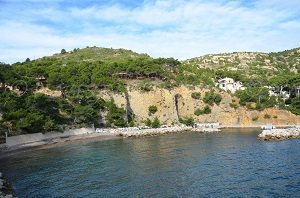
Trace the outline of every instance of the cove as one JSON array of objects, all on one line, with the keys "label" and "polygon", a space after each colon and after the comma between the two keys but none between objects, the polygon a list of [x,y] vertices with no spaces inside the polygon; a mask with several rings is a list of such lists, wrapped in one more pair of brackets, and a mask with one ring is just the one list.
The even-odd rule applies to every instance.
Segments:
[{"label": "cove", "polygon": [[299,197],[300,187],[300,139],[296,139],[278,142],[265,142],[257,140],[257,135],[261,132],[256,129],[225,129],[220,133],[203,134],[191,132],[151,137],[129,138],[81,143],[74,143],[49,149],[29,151],[21,154],[2,159],[0,163],[0,169],[12,184],[17,197],[249,197],[253,196],[266,197]]}]

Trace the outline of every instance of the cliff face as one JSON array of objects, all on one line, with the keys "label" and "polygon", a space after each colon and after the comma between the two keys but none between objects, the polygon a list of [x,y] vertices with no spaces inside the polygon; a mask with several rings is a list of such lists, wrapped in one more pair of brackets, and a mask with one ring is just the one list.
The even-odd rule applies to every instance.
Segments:
[{"label": "cliff face", "polygon": [[[274,108],[266,109],[260,112],[255,110],[251,111],[244,107],[239,106],[235,109],[230,106],[230,103],[238,103],[238,99],[227,93],[214,90],[222,95],[222,100],[219,106],[215,104],[211,107],[212,113],[198,116],[197,117],[194,113],[197,108],[203,109],[206,105],[202,99],[205,94],[210,89],[201,88],[199,87],[189,88],[185,86],[179,87],[169,90],[155,87],[152,91],[146,92],[142,92],[129,86],[127,90],[127,94],[118,94],[108,91],[101,91],[99,97],[108,100],[112,98],[119,107],[122,107],[134,113],[136,122],[140,125],[148,118],[152,119],[157,116],[162,124],[170,125],[178,122],[180,117],[193,117],[196,123],[211,122],[218,122],[224,125],[259,125],[271,123],[278,125],[295,124],[300,123],[300,116],[297,116],[287,111]],[[149,105],[155,105],[158,110],[154,115],[150,115],[148,109]],[[193,92],[197,92],[201,93],[201,99],[195,99],[190,96]]]}]

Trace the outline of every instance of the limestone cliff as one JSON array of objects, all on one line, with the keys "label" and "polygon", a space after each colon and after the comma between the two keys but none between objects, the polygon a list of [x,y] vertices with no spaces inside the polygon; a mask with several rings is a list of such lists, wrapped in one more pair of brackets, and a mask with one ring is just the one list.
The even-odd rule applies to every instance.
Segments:
[{"label": "limestone cliff", "polygon": [[[218,122],[224,125],[259,125],[271,123],[278,125],[299,124],[300,122],[300,116],[297,116],[287,111],[274,108],[271,108],[260,111],[255,110],[251,111],[244,107],[239,105],[235,108],[231,107],[230,103],[234,103],[238,104],[238,99],[225,92],[222,92],[216,89],[215,91],[221,94],[222,100],[219,106],[215,104],[211,107],[212,113],[198,116],[197,117],[194,113],[196,109],[205,107],[206,105],[202,99],[204,95],[210,89],[197,87],[190,88],[185,86],[178,87],[170,90],[154,87],[152,91],[146,92],[142,92],[134,87],[128,85],[127,92],[127,96],[124,94],[118,94],[108,91],[101,91],[98,96],[107,100],[113,98],[116,104],[120,107],[126,108],[130,107],[130,110],[134,113],[137,124],[142,125],[147,118],[151,118],[158,117],[162,124],[170,125],[178,122],[179,117],[193,117],[195,121],[199,123],[208,122]],[[154,115],[149,115],[148,108],[151,105],[155,105],[158,110]],[[202,97],[199,99],[195,99],[190,96],[194,92],[200,92]]]}]

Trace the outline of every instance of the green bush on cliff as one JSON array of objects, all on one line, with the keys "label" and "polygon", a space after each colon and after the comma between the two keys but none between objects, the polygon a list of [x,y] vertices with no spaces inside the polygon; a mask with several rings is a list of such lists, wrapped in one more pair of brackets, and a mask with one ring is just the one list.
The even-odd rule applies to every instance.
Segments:
[{"label": "green bush on cliff", "polygon": [[149,118],[145,121],[146,126],[153,128],[159,128],[161,125],[159,120],[156,116],[152,122]]},{"label": "green bush on cliff", "polygon": [[190,126],[194,124],[194,119],[191,117],[186,117],[182,118],[179,118],[179,122],[188,126]]},{"label": "green bush on cliff", "polygon": [[230,107],[236,109],[238,108],[238,104],[234,103],[230,103]]},{"label": "green bush on cliff", "polygon": [[159,119],[156,117],[155,118],[153,121],[151,126],[153,127],[151,128],[159,128],[161,124],[160,123]]},{"label": "green bush on cliff", "polygon": [[154,105],[150,105],[148,108],[148,109],[150,116],[151,114],[155,114],[157,111],[157,107]]},{"label": "green bush on cliff", "polygon": [[193,92],[191,95],[192,98],[196,99],[200,99],[201,97],[201,93],[197,92]]},{"label": "green bush on cliff", "polygon": [[219,105],[222,99],[222,96],[221,95],[216,93],[213,91],[208,91],[210,92],[206,92],[204,97],[203,100],[206,103],[212,106],[214,103],[218,105]]},{"label": "green bush on cliff", "polygon": [[199,109],[199,108],[195,110],[194,114],[198,116],[201,115],[206,114],[210,114],[211,112],[211,108],[207,105],[203,108],[205,109]]},{"label": "green bush on cliff", "polygon": [[259,117],[258,116],[254,116],[252,119],[252,121],[257,121]]},{"label": "green bush on cliff", "polygon": [[111,100],[106,103],[107,111],[108,111],[107,116],[108,126],[125,127],[127,126],[127,123],[124,118],[125,116],[126,111],[122,108],[117,107],[117,106],[114,102],[114,100]]},{"label": "green bush on cliff", "polygon": [[264,119],[271,119],[271,115],[270,115],[266,113],[265,115],[264,113]]}]

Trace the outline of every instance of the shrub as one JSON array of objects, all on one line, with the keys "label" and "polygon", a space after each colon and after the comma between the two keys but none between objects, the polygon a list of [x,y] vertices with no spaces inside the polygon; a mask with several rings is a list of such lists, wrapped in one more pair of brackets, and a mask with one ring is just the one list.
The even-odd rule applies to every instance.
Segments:
[{"label": "shrub", "polygon": [[158,118],[156,116],[151,125],[152,128],[159,128],[160,126],[160,122]]},{"label": "shrub", "polygon": [[152,123],[150,119],[148,118],[145,123],[147,125],[145,126],[151,127]]},{"label": "shrub", "polygon": [[246,105],[247,109],[252,110],[256,109],[257,105],[258,104],[250,103],[246,103]]},{"label": "shrub", "polygon": [[190,126],[194,124],[194,119],[191,117],[184,117],[186,118],[181,118],[180,117],[179,122],[188,126]]},{"label": "shrub", "polygon": [[148,118],[145,123],[146,125],[146,126],[154,128],[159,128],[161,125],[159,120],[156,116],[155,119],[152,121]]},{"label": "shrub", "polygon": [[271,117],[269,114],[265,114],[264,117],[266,119],[270,119]]},{"label": "shrub", "polygon": [[204,97],[203,100],[206,103],[212,106],[214,103],[218,105],[219,105],[222,99],[222,96],[219,94],[217,94],[213,91],[209,91],[211,92],[206,92]]},{"label": "shrub", "polygon": [[194,113],[197,117],[198,116],[203,114],[202,110],[198,108],[198,110],[197,108]]},{"label": "shrub", "polygon": [[155,114],[157,111],[157,107],[154,105],[150,105],[148,108],[148,109],[150,116],[151,114]]},{"label": "shrub", "polygon": [[211,112],[211,108],[207,105],[203,108],[205,109],[199,109],[199,108],[195,110],[194,114],[198,116],[201,115],[206,114],[210,114]]},{"label": "shrub", "polygon": [[275,119],[277,119],[279,117],[275,115],[275,116],[272,117]]},{"label": "shrub", "polygon": [[193,92],[191,95],[192,98],[196,99],[200,99],[201,97],[201,93],[197,92]]},{"label": "shrub", "polygon": [[238,105],[235,103],[230,103],[230,107],[236,109],[238,108]]},{"label": "shrub", "polygon": [[257,121],[259,117],[257,116],[256,116],[252,118],[252,121]]}]

